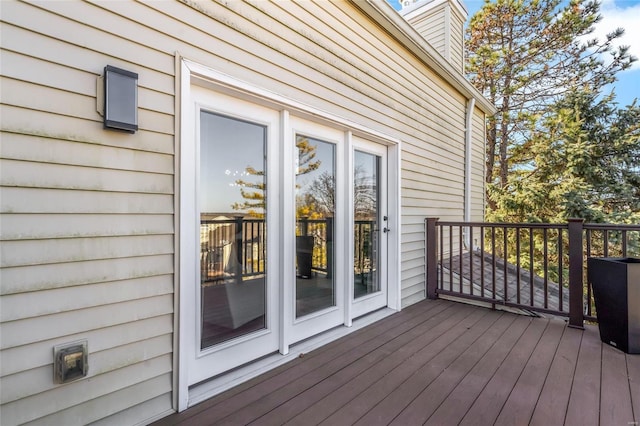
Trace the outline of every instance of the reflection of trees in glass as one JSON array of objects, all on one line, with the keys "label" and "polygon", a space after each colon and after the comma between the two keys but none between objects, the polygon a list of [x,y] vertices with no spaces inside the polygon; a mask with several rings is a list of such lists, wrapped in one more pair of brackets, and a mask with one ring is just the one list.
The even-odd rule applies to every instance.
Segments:
[{"label": "reflection of trees in glass", "polygon": [[375,179],[374,177],[367,174],[361,166],[356,166],[354,170],[354,215],[356,220],[375,220],[377,191]]},{"label": "reflection of trees in glass", "polygon": [[335,210],[335,176],[331,173],[325,171],[318,176],[308,187],[307,191],[300,195],[298,201],[298,216],[308,217],[311,219],[317,219],[332,216]]},{"label": "reflection of trees in glass", "polygon": [[265,200],[264,192],[266,188],[266,184],[264,176],[264,171],[259,171],[248,165],[245,170],[249,176],[258,176],[257,182],[250,182],[242,179],[236,180],[236,185],[240,186],[240,192],[245,201],[239,203],[237,202],[232,204],[232,208],[235,210],[246,210],[249,216],[262,218],[264,216]]},{"label": "reflection of trees in glass", "polygon": [[[298,196],[298,216],[313,219],[317,219],[333,215],[335,211],[335,176],[329,172],[323,172],[309,184],[308,189],[302,194]],[[373,177],[366,174],[362,167],[356,166],[354,173],[354,212],[356,220],[375,220],[377,191],[375,182]]]},{"label": "reflection of trees in glass", "polygon": [[[246,180],[240,179],[236,181],[236,185],[240,187],[241,196],[244,198],[244,202],[237,202],[232,204],[232,210],[246,211],[249,216],[264,218],[266,184],[264,171],[257,170],[251,166],[247,166],[245,170],[247,175],[259,177],[254,182]],[[312,145],[306,137],[298,137],[297,146],[299,154],[299,161],[296,175],[306,174],[318,169],[321,163],[320,160],[313,161],[316,156],[316,146]]]}]

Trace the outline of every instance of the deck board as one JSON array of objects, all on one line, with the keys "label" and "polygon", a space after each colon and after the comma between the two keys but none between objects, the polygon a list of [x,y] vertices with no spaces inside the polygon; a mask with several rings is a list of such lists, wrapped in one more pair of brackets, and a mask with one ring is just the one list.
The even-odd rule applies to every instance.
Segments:
[{"label": "deck board", "polygon": [[554,357],[546,380],[535,408],[531,421],[531,425],[537,425],[544,426],[564,423],[567,408],[569,399],[582,336],[582,331],[566,327],[561,339],[556,353]]},{"label": "deck board", "polygon": [[342,339],[328,344],[303,357],[288,363],[255,378],[191,408],[183,412],[168,417],[157,422],[156,426],[167,426],[187,422],[184,424],[212,424],[242,409],[251,402],[258,400],[264,395],[277,390],[291,381],[321,366],[344,353],[399,326],[415,321],[423,321],[445,309],[451,309],[451,305],[439,300],[438,303],[431,306],[427,306],[423,304],[415,304],[405,310],[406,314],[401,316],[395,315],[373,327],[363,328],[349,335],[348,341]]},{"label": "deck board", "polygon": [[424,363],[410,375],[408,379],[395,389],[387,389],[388,395],[354,424],[356,425],[389,424],[434,380],[465,351],[489,328],[494,324],[501,315],[495,312],[484,315],[437,355]]},{"label": "deck board", "polygon": [[626,363],[625,354],[607,345],[603,345],[602,352],[602,370],[600,424],[607,425],[628,424],[633,416],[633,411],[631,403],[631,398],[628,375],[626,367]]},{"label": "deck board", "polygon": [[437,378],[430,383],[391,423],[395,425],[422,424],[427,421],[449,394],[464,378],[497,342],[514,322],[515,318],[510,315],[503,315],[490,326],[467,350],[439,374]]},{"label": "deck board", "polygon": [[530,420],[554,356],[565,327],[564,323],[557,321],[552,321],[548,326],[514,387],[501,412],[497,419],[495,424],[500,425],[528,424]]},{"label": "deck board", "polygon": [[[454,319],[455,320],[445,333],[441,333],[438,337],[429,341],[427,345],[399,366],[389,371],[373,384],[364,389],[359,393],[351,396],[352,399],[328,416],[322,424],[332,425],[347,424],[352,424],[366,414],[389,394],[389,389],[394,389],[406,380],[421,366],[435,357],[469,327],[479,320],[482,314],[476,313],[472,310],[465,310],[459,312]],[[314,419],[303,417],[296,419],[297,424],[303,425]],[[332,400],[337,400],[340,395],[335,395]]]},{"label": "deck board", "polygon": [[640,423],[640,354],[635,356],[626,356],[627,368],[629,380],[629,386],[631,395],[633,411],[635,416],[635,421]]},{"label": "deck board", "polygon": [[400,351],[394,348],[395,339],[389,342],[392,350],[383,357],[375,362],[369,362],[365,359],[366,369],[361,373],[344,381],[344,374],[334,375],[326,381],[310,388],[302,394],[260,419],[256,424],[268,424],[272,421],[286,422],[291,420],[290,424],[318,424],[334,411],[349,402],[349,397],[345,397],[345,395],[354,397],[365,391],[380,378],[396,367],[403,364],[410,357],[420,350],[432,340],[445,333],[463,317],[470,314],[471,310],[461,310],[454,314],[448,311],[441,312],[413,330],[417,332],[406,335],[409,339]]},{"label": "deck board", "polygon": [[463,379],[459,383],[427,421],[425,425],[458,424],[475,401],[477,397],[487,384],[492,376],[500,366],[531,323],[530,319],[524,316],[516,319],[513,324]]},{"label": "deck board", "polygon": [[498,369],[489,380],[488,384],[482,389],[471,407],[465,414],[461,422],[462,425],[469,425],[480,424],[489,425],[495,422],[531,355],[548,325],[547,321],[532,321],[509,354]]},{"label": "deck board", "polygon": [[182,412],[162,419],[155,425],[209,425],[213,424],[294,425],[315,425],[450,424],[478,425],[499,424],[547,424],[588,425],[629,424],[640,419],[640,355],[629,355],[600,342],[597,327],[587,325],[585,330],[569,329],[563,320],[527,317],[448,301],[439,300],[420,302],[371,326],[363,328]]},{"label": "deck board", "polygon": [[589,426],[597,426],[599,422],[600,390],[601,370],[601,356],[602,348],[597,330],[593,327],[588,327],[583,333],[582,339],[579,352],[569,401],[565,419],[567,424],[571,424]]},{"label": "deck board", "polygon": [[[255,424],[280,424],[299,412],[304,407],[306,402],[313,402],[317,401],[351,380],[365,373],[377,363],[387,359],[399,347],[405,347],[422,335],[435,325],[429,321],[417,322],[423,319],[418,317],[415,324],[406,323],[382,335],[378,338],[360,346],[327,364],[327,368],[318,369],[311,373],[287,385],[292,390],[288,392],[282,391],[264,398],[257,404],[247,407],[242,416],[233,416],[223,422],[230,424],[245,424],[256,419]],[[438,320],[446,322],[447,316],[445,312]],[[262,415],[261,419],[257,419],[258,415]]]}]

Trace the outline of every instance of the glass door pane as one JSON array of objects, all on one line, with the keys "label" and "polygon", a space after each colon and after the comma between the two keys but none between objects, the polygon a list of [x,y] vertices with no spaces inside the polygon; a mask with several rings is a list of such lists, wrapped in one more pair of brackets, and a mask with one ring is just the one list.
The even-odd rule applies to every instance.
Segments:
[{"label": "glass door pane", "polygon": [[335,274],[333,269],[334,249],[334,230],[333,221],[335,214],[335,148],[333,144],[297,134],[296,139],[297,157],[296,178],[296,318],[304,316],[336,305],[335,284]]},{"label": "glass door pane", "polygon": [[379,256],[380,231],[379,226],[379,201],[380,157],[374,154],[362,152],[355,150],[354,155],[354,260],[354,299],[380,291]]},{"label": "glass door pane", "polygon": [[200,241],[201,349],[265,328],[266,324],[265,308],[266,272],[266,141],[267,127],[210,112],[200,111],[200,179],[199,183],[200,209]]}]

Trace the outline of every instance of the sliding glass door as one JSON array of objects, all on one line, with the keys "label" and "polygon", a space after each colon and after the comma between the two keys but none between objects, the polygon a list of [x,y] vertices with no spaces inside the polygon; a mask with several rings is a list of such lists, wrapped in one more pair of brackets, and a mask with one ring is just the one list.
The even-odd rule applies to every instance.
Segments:
[{"label": "sliding glass door", "polygon": [[353,316],[356,317],[387,305],[387,281],[386,277],[387,249],[387,236],[390,231],[386,205],[387,199],[387,162],[386,147],[363,140],[354,137],[353,166],[353,248],[353,279],[352,308]]},{"label": "sliding glass door", "polygon": [[197,228],[197,279],[193,281],[195,325],[194,359],[190,367],[190,384],[223,372],[277,350],[280,330],[277,279],[278,275],[277,250],[279,234],[272,224],[277,222],[277,191],[278,171],[278,112],[200,88],[194,88],[195,110],[194,169],[182,171],[184,179],[193,179],[196,213],[194,224]]}]

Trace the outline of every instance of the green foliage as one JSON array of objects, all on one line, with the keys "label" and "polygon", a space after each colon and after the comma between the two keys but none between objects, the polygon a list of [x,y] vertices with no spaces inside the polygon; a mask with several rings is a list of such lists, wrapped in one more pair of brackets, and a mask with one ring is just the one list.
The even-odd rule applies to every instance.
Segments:
[{"label": "green foliage", "polygon": [[635,103],[624,108],[618,108],[614,93],[599,99],[595,93],[587,91],[572,91],[552,106],[546,119],[542,120],[523,147],[522,158],[526,158],[526,164],[512,171],[506,186],[495,190],[496,208],[488,214],[489,220],[513,222],[565,222],[568,218],[577,217],[589,222],[630,223],[640,223],[640,108]]},{"label": "green foliage", "polygon": [[[570,92],[588,90],[597,93],[606,85],[614,81],[616,73],[629,67],[635,59],[629,55],[626,48],[612,49],[612,41],[621,36],[624,30],[618,29],[602,41],[586,38],[593,30],[593,25],[600,20],[599,5],[596,1],[572,0],[563,8],[561,0],[487,0],[481,10],[473,16],[466,34],[467,61],[466,70],[471,82],[498,108],[498,113],[489,119],[487,125],[486,177],[489,207],[494,211],[499,204],[508,205],[516,201],[526,203],[530,200],[501,200],[500,196],[508,191],[507,186],[518,186],[509,182],[510,173],[530,168],[527,144],[541,121],[547,120],[549,115],[558,111],[552,106]],[[611,55],[606,63],[602,58],[603,52]],[[551,189],[541,187],[539,197]]]}]

